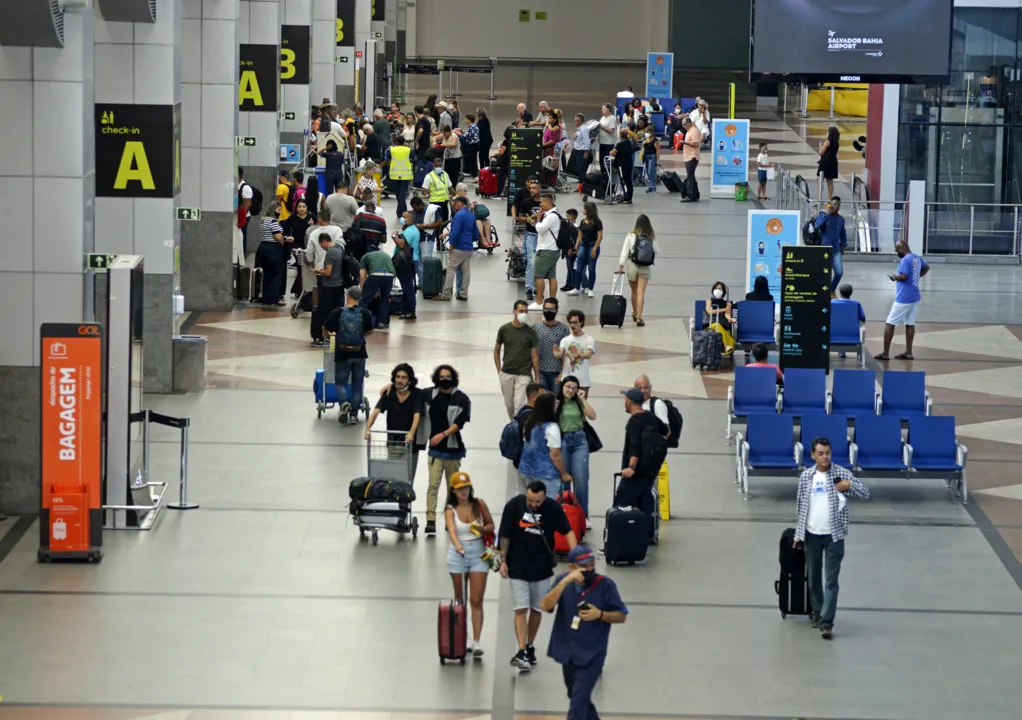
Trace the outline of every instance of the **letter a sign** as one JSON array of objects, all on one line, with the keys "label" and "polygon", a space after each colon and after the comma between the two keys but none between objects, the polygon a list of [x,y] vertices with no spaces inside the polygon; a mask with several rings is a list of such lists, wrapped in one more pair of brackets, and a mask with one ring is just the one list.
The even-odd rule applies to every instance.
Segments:
[{"label": "letter a sign", "polygon": [[177,187],[175,181],[175,140],[174,105],[105,105],[95,104],[96,193],[97,197],[148,197],[173,198]]}]

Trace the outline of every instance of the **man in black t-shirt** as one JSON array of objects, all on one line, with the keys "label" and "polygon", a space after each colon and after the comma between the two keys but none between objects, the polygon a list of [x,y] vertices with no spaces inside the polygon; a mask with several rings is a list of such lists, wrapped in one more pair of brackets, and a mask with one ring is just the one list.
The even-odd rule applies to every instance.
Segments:
[{"label": "man in black t-shirt", "polygon": [[511,660],[512,666],[527,671],[537,664],[534,643],[542,618],[541,602],[547,591],[557,561],[553,551],[555,531],[566,535],[569,548],[575,547],[577,541],[563,508],[555,499],[547,497],[545,484],[541,481],[534,481],[528,485],[524,495],[517,495],[505,505],[499,530],[500,548],[504,561],[499,568],[502,576],[510,579],[515,612],[515,628],[519,651]]},{"label": "man in black t-shirt", "polygon": [[525,229],[523,237],[523,245],[526,257],[526,299],[532,304],[535,300],[536,283],[534,265],[537,241],[537,232],[535,224],[535,216],[541,209],[540,200],[542,187],[537,176],[530,176],[526,182],[526,187],[521,189],[516,193],[512,210],[512,215],[516,221],[525,222]]},{"label": "man in black t-shirt", "polygon": [[426,151],[430,148],[432,131],[432,127],[428,117],[424,113],[423,106],[419,105],[414,108],[416,116],[415,135],[415,150],[418,166],[416,176],[415,174],[416,185],[420,184],[419,180],[424,172],[428,172],[432,166],[432,162],[424,157]]},{"label": "man in black t-shirt", "polygon": [[654,414],[642,409],[645,399],[642,391],[636,388],[631,388],[621,393],[625,398],[625,408],[630,416],[625,429],[625,440],[622,454],[621,475],[622,479],[615,493],[614,502],[615,507],[634,507],[648,509],[651,504],[652,492],[659,468],[652,472],[638,466],[642,455],[642,436],[648,427],[654,426],[666,436],[669,431]]}]

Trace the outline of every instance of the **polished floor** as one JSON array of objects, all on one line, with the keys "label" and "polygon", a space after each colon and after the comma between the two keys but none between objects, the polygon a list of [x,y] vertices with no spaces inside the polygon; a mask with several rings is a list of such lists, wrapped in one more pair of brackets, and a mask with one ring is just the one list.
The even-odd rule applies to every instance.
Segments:
[{"label": "polished floor", "polygon": [[[924,280],[914,362],[869,367],[926,370],[937,413],[956,416],[959,438],[969,446],[970,505],[964,507],[937,481],[876,481],[871,502],[853,504],[835,640],[827,644],[800,619],[782,620],[776,607],[777,537],[794,519],[793,478],[754,479],[748,502],[735,490],[733,449],[724,438],[725,397],[733,372],[698,373],[688,365],[688,320],[692,304],[722,279],[737,299],[744,291],[746,205],[719,199],[686,206],[662,192],[636,193],[634,206],[599,206],[606,230],[596,299],[562,298],[562,309],[583,308],[598,346],[593,368],[595,424],[607,448],[591,460],[593,529],[587,537],[598,545],[622,442],[625,417],[618,391],[648,373],[657,393],[674,398],[686,418],[680,448],[669,456],[672,516],[646,563],[635,567],[598,567],[616,580],[631,611],[627,624],[613,628],[608,664],[594,700],[603,715],[622,718],[839,718],[879,720],[1018,720],[1020,705],[1018,639],[1022,633],[1022,487],[1016,467],[1022,456],[1022,278],[1018,266],[937,265]],[[324,353],[308,347],[308,317],[241,305],[235,312],[188,317],[186,329],[209,338],[208,390],[202,394],[148,398],[159,412],[191,417],[191,495],[202,509],[166,514],[151,534],[106,534],[106,559],[99,566],[36,564],[36,528],[18,520],[0,546],[10,552],[0,565],[0,719],[122,720],[453,720],[563,717],[568,706],[558,669],[546,658],[532,674],[518,675],[507,665],[514,646],[509,587],[492,575],[486,592],[485,658],[465,666],[439,666],[436,655],[435,604],[452,593],[444,565],[447,541],[381,535],[378,547],[360,540],[346,513],[348,481],[367,469],[360,430],[339,427],[332,413],[317,420],[310,384]],[[506,279],[501,251],[474,257],[468,303],[420,303],[418,322],[394,324],[370,338],[368,392],[383,386],[394,363],[407,360],[424,377],[441,361],[454,364],[473,403],[465,465],[480,495],[498,510],[515,485],[495,445],[505,418],[492,360],[493,339],[523,287]],[[661,250],[647,297],[646,327],[600,328],[594,323],[625,235],[640,212],[651,218]],[[591,74],[506,72],[492,115],[506,118],[518,99],[565,99],[565,109],[593,109],[628,76],[614,68],[599,89]],[[846,276],[870,318],[867,343],[875,353],[891,300],[890,264],[846,262]],[[754,130],[810,167],[819,124],[787,124],[765,110],[753,116]],[[153,445],[154,473],[163,479],[177,477],[177,440],[160,429]],[[466,75],[461,86],[468,99],[486,93]],[[577,197],[561,196],[559,208],[580,207]],[[425,491],[425,469],[420,466],[415,487]],[[550,623],[544,622],[538,645],[544,650]]]}]

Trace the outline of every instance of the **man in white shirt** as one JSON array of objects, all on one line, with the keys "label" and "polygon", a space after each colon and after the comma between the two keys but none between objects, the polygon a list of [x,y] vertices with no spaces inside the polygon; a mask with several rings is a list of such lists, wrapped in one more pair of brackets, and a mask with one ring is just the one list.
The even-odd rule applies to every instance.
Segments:
[{"label": "man in white shirt", "polygon": [[711,120],[706,101],[701,98],[697,98],[696,108],[692,110],[689,116],[693,123],[699,131],[704,142],[709,139],[710,132]]},{"label": "man in white shirt", "polygon": [[[561,255],[556,243],[562,220],[554,205],[554,198],[552,194],[543,194],[540,198],[541,209],[536,223],[537,235],[536,254],[534,260],[534,270],[536,282],[536,298],[533,304],[528,307],[530,311],[542,310],[544,297],[555,298],[557,290],[556,269]],[[544,293],[544,280],[548,282],[549,294]]]},{"label": "man in white shirt", "polygon": [[561,378],[572,376],[576,377],[579,383],[579,388],[588,392],[591,386],[590,365],[589,360],[595,354],[596,348],[595,340],[591,336],[584,333],[585,315],[581,310],[573,309],[567,315],[567,320],[571,334],[561,340],[558,346],[554,348],[554,356],[563,360],[563,368]]},{"label": "man in white shirt", "polygon": [[248,223],[251,217],[250,208],[253,196],[253,187],[244,181],[244,168],[238,167],[238,220],[237,225],[241,231],[242,253],[242,264],[247,254],[247,237]]},{"label": "man in white shirt", "polygon": [[308,261],[318,270],[323,270],[326,253],[326,248],[322,247],[319,240],[324,233],[330,236],[330,244],[344,248],[345,242],[340,228],[330,223],[331,216],[329,209],[324,208],[317,214],[317,224],[309,228],[306,234],[306,241],[305,254]]},{"label": "man in white shirt", "polygon": [[633,90],[631,86],[627,86],[623,91],[618,92],[616,97],[618,98],[631,100],[635,98]]},{"label": "man in white shirt", "polygon": [[847,535],[849,522],[847,496],[866,501],[870,496],[869,489],[844,468],[832,464],[832,450],[828,438],[816,437],[811,442],[811,455],[816,465],[801,472],[797,493],[797,518],[794,541],[795,547],[804,542],[810,598],[813,613],[810,626],[820,629],[822,638],[828,640],[832,637],[839,585],[838,580],[844,553],[844,539]]},{"label": "man in white shirt", "polygon": [[545,127],[548,123],[549,119],[548,115],[549,109],[549,104],[545,101],[540,101],[538,104],[538,110],[535,119],[530,124],[531,127]]},{"label": "man in white shirt", "polygon": [[601,109],[602,116],[599,121],[598,141],[599,145],[599,160],[601,172],[604,167],[604,161],[618,141],[619,125],[613,107],[609,103],[603,105]]},{"label": "man in white shirt", "polygon": [[652,387],[650,379],[645,375],[639,375],[634,382],[634,387],[643,392],[644,401],[642,406],[643,410],[650,412],[669,429],[669,419],[667,406],[665,402],[652,396]]}]

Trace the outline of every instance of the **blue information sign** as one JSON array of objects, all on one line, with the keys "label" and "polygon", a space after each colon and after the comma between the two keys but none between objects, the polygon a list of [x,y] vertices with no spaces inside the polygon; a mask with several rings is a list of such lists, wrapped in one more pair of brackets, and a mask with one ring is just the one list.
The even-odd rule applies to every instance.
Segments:
[{"label": "blue information sign", "polygon": [[734,197],[734,184],[748,181],[750,151],[749,146],[749,120],[724,119],[712,119],[711,141],[712,175],[711,184],[711,197]]},{"label": "blue information sign", "polygon": [[650,98],[673,98],[673,53],[651,53],[647,53],[645,97]]},{"label": "blue information sign", "polygon": [[280,144],[280,161],[286,163],[298,163],[301,155],[301,144]]},{"label": "blue information sign", "polygon": [[800,216],[799,212],[794,210],[748,210],[747,250],[747,279],[746,290],[751,292],[756,276],[762,275],[767,278],[771,294],[777,302],[781,296],[781,285],[783,258],[782,248],[798,245]]}]

